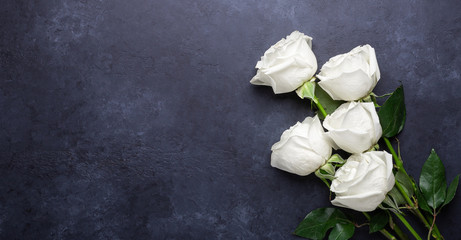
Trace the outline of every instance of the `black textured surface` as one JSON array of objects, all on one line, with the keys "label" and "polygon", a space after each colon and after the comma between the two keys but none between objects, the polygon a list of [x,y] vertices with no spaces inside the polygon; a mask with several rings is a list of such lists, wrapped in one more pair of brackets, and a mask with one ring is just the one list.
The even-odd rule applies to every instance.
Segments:
[{"label": "black textured surface", "polygon": [[[251,86],[249,81],[255,73],[254,66],[268,47],[295,29],[313,37],[313,48],[320,66],[332,56],[349,51],[357,45],[369,43],[375,48],[382,76],[375,92],[381,95],[404,83],[408,115],[406,127],[399,137],[406,170],[416,177],[433,146],[445,163],[449,180],[461,171],[458,148],[461,144],[461,93],[461,3],[457,1],[282,1],[275,0],[255,1],[242,0],[226,1],[169,1],[165,0],[107,1],[23,1],[5,0],[0,10],[0,239],[297,239],[291,233],[306,213],[318,207],[329,206],[327,189],[314,176],[298,177],[270,168],[270,147],[289,126],[313,114],[306,101],[299,100],[295,94],[274,95],[269,87]],[[459,194],[438,218],[439,227],[447,239],[460,238],[461,198]],[[369,239],[367,227],[361,227],[354,239]],[[383,238],[378,234],[372,234],[373,239]]]}]

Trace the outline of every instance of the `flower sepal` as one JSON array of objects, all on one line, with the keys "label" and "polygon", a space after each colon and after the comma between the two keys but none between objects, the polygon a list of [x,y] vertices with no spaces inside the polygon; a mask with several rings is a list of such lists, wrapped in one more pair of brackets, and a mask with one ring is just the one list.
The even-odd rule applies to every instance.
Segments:
[{"label": "flower sepal", "polygon": [[326,163],[317,170],[315,171],[315,175],[321,179],[328,180],[333,180],[335,177],[336,170],[337,168],[343,166],[346,161],[338,154],[333,154]]},{"label": "flower sepal", "polygon": [[302,99],[307,98],[311,100],[315,103],[318,104],[318,100],[315,95],[315,86],[316,88],[315,76],[308,81],[306,82],[300,87],[296,90],[297,95]]}]

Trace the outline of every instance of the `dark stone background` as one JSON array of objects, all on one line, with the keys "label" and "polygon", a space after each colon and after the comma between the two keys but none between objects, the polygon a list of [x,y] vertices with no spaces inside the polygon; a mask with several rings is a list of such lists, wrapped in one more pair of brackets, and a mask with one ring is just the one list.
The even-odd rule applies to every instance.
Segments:
[{"label": "dark stone background", "polygon": [[[196,1],[138,0],[130,1],[76,0],[21,1],[5,0],[0,10],[0,239],[297,239],[291,233],[303,217],[314,208],[329,206],[327,190],[315,176],[298,177],[270,167],[270,146],[279,140],[281,133],[296,122],[313,115],[308,102],[298,99],[295,94],[274,95],[269,87],[252,86],[249,81],[255,73],[254,66],[266,49],[296,29],[313,37],[313,48],[320,66],[334,55],[347,52],[357,45],[368,43],[375,47],[382,77],[374,92],[383,95],[404,83],[408,117],[405,129],[399,137],[406,170],[416,177],[431,148],[435,148],[447,168],[447,176],[450,181],[461,171],[459,155],[461,109],[461,1],[296,1],[270,0]],[[439,227],[447,239],[460,238],[461,200],[459,194],[438,218]],[[358,229],[355,239],[369,239],[368,226]],[[370,238],[381,239],[381,234],[373,234]],[[423,235],[425,229],[417,228]]]}]

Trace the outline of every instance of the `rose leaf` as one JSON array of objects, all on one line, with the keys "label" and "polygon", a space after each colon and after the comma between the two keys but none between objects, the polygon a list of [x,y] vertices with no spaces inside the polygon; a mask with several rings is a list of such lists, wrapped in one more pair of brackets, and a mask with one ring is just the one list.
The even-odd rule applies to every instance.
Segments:
[{"label": "rose leaf", "polygon": [[446,196],[446,184],[445,169],[443,164],[440,159],[437,155],[434,149],[432,149],[431,154],[423,165],[420,177],[419,183],[422,194],[426,200],[428,205],[434,210],[443,204],[445,200]]},{"label": "rose leaf", "polygon": [[421,192],[419,188],[417,188],[416,191],[416,195],[418,202],[418,206],[423,210],[429,213],[433,214],[433,212],[428,205],[427,201],[426,200]]},{"label": "rose leaf", "polygon": [[[315,88],[315,95],[320,103],[323,107],[328,115],[334,112],[340,105],[344,103],[344,101],[333,100],[320,86]],[[322,120],[324,118],[320,113],[319,116]]]},{"label": "rose leaf", "polygon": [[451,202],[454,197],[455,196],[458,185],[460,175],[457,175],[453,180],[447,189],[446,199],[445,200],[443,206],[444,206]]},{"label": "rose leaf", "polygon": [[[323,239],[325,236],[327,231],[332,228],[336,226],[336,224],[346,224],[350,222],[344,214],[339,209],[333,208],[319,208],[309,213],[304,219],[297,227],[294,232],[295,235],[306,238],[313,239]],[[339,231],[340,229],[336,230]]]},{"label": "rose leaf", "polygon": [[410,198],[414,195],[414,191],[412,181],[410,177],[408,175],[401,171],[397,171],[396,175],[395,173],[395,178],[401,185],[403,189]]},{"label": "rose leaf", "polygon": [[389,215],[384,211],[379,211],[378,213],[372,216],[370,220],[369,233],[373,233],[381,230],[388,224],[389,220]]},{"label": "rose leaf", "polygon": [[351,238],[354,234],[355,228],[354,224],[350,223],[337,223],[331,232],[328,239],[331,240],[346,240]]},{"label": "rose leaf", "polygon": [[389,138],[396,135],[403,129],[406,117],[406,111],[404,99],[404,93],[403,86],[399,86],[385,102],[380,109],[378,113],[379,118],[382,129],[382,136]]}]

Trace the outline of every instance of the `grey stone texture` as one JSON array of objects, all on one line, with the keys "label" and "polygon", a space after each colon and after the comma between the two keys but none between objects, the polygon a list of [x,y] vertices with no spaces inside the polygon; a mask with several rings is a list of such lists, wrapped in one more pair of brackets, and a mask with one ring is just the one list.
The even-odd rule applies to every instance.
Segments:
[{"label": "grey stone texture", "polygon": [[[255,73],[254,66],[266,49],[296,29],[313,37],[313,50],[320,66],[333,56],[347,52],[358,45],[369,44],[375,48],[382,76],[375,90],[378,95],[391,92],[402,83],[406,89],[407,121],[404,130],[398,137],[407,172],[417,177],[431,149],[435,149],[444,162],[449,180],[460,173],[461,117],[461,2],[456,0],[436,1],[381,1],[235,0],[231,1],[103,0],[69,0],[28,1],[6,0],[1,3],[0,20],[0,239],[299,239],[291,233],[307,213],[317,208],[330,206],[327,188],[314,176],[298,177],[270,167],[270,146],[279,140],[281,133],[295,123],[314,114],[307,101],[299,99],[294,93],[274,95],[269,87],[252,86],[249,81]],[[461,220],[461,199],[459,195],[439,215],[437,222],[446,239],[458,239],[461,231],[457,225]],[[384,239],[379,233],[369,235],[367,226],[357,229],[355,239]],[[420,227],[416,229],[424,236],[424,229]]]}]

